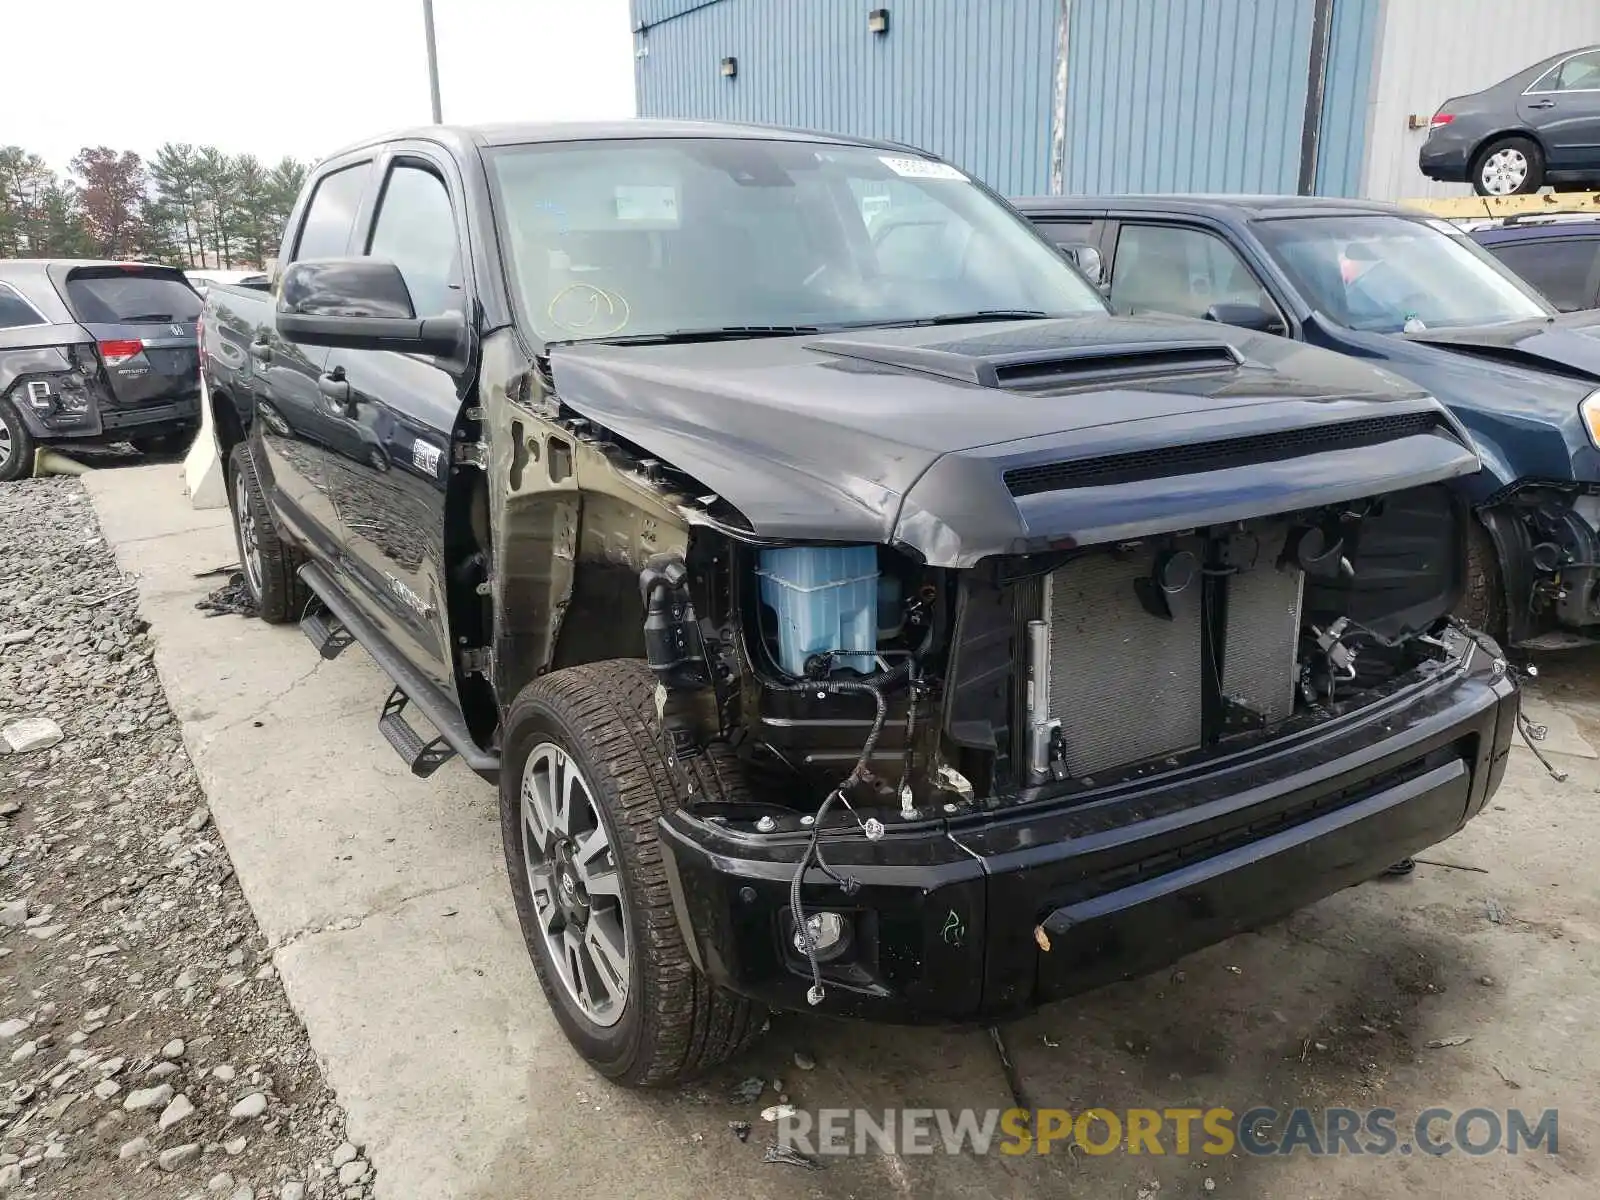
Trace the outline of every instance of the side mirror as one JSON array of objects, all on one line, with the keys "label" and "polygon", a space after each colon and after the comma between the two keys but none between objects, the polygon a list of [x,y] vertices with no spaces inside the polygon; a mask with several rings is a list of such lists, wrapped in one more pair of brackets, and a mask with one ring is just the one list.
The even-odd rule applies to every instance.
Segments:
[{"label": "side mirror", "polygon": [[1104,285],[1104,267],[1102,255],[1096,247],[1080,244],[1063,244],[1058,247],[1068,260],[1097,288]]},{"label": "side mirror", "polygon": [[1204,314],[1204,319],[1241,328],[1280,335],[1286,333],[1283,321],[1274,313],[1257,304],[1225,302],[1211,305]]},{"label": "side mirror", "polygon": [[417,319],[405,280],[395,263],[374,258],[316,259],[290,264],[282,274],[275,325],[280,336],[297,343],[358,350],[382,350],[443,356],[459,354],[465,331],[464,317],[459,313]]}]

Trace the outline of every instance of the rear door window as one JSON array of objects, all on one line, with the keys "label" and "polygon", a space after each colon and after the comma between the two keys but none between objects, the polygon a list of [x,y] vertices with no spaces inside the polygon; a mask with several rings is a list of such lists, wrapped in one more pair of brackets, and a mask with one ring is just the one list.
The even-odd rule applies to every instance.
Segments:
[{"label": "rear door window", "polygon": [[67,305],[79,321],[90,324],[141,324],[186,323],[196,319],[201,309],[201,298],[178,273],[112,268],[77,269],[68,278],[65,285]]},{"label": "rear door window", "polygon": [[18,293],[8,285],[0,283],[0,329],[6,329],[45,324],[44,318]]},{"label": "rear door window", "polygon": [[302,224],[294,256],[295,261],[345,256],[347,253],[358,210],[370,169],[370,163],[362,163],[327,174],[318,182]]},{"label": "rear door window", "polygon": [[1574,311],[1595,306],[1597,288],[1600,284],[1600,238],[1564,237],[1506,243],[1487,247],[1501,262],[1543,294],[1560,311]]}]

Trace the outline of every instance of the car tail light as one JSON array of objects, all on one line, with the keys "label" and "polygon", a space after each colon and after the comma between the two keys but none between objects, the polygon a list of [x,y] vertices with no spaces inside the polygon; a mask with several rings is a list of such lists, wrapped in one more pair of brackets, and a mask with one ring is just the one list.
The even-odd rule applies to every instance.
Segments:
[{"label": "car tail light", "polygon": [[1451,123],[1455,115],[1441,111],[1435,114],[1432,118],[1430,124],[1430,128],[1439,127]]},{"label": "car tail light", "polygon": [[117,366],[140,354],[144,348],[140,340],[108,340],[99,342],[98,347],[102,360],[108,367]]}]

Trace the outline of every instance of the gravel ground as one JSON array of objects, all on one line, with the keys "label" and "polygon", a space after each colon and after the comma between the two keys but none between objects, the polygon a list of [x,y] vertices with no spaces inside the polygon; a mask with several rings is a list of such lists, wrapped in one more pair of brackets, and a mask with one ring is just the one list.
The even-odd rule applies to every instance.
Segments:
[{"label": "gravel ground", "polygon": [[0,1195],[265,1200],[371,1196],[374,1173],[359,1150],[345,1141],[345,1118],[291,1009],[209,814],[157,678],[132,585],[116,566],[78,481],[60,478],[0,485]]}]

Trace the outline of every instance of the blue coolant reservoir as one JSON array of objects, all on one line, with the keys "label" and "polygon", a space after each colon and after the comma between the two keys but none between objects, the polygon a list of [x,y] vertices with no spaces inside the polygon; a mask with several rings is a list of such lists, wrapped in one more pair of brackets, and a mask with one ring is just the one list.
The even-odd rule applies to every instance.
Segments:
[{"label": "blue coolant reservoir", "polygon": [[809,656],[829,651],[858,652],[835,658],[835,666],[867,673],[873,669],[878,626],[878,571],[876,546],[796,547],[762,549],[758,563],[761,599],[777,616],[778,664],[788,674],[802,676]]}]

